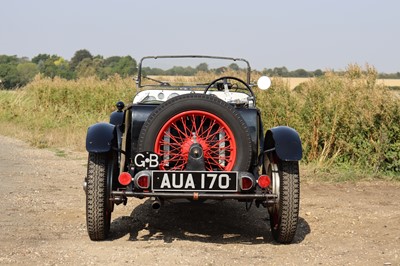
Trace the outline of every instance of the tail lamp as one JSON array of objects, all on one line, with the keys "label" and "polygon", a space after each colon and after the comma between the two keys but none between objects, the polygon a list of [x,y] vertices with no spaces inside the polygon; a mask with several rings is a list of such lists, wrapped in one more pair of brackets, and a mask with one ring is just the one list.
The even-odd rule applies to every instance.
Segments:
[{"label": "tail lamp", "polygon": [[147,172],[142,172],[135,176],[135,183],[139,188],[144,189],[148,189],[150,185],[150,174]]},{"label": "tail lamp", "polygon": [[244,190],[250,190],[253,186],[253,179],[250,177],[246,176],[242,176],[241,179],[241,189]]},{"label": "tail lamp", "polygon": [[262,188],[265,188],[269,186],[271,182],[270,177],[267,175],[260,175],[257,181],[258,185]]},{"label": "tail lamp", "polygon": [[121,185],[127,186],[131,183],[132,179],[132,176],[127,172],[123,172],[118,176],[118,180]]}]

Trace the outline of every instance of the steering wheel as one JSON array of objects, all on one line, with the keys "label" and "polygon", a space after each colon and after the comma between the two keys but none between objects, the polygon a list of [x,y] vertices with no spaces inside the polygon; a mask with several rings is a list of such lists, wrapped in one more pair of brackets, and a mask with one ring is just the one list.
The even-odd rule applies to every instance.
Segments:
[{"label": "steering wheel", "polygon": [[227,80],[229,79],[237,81],[245,86],[246,89],[250,92],[251,96],[254,100],[255,102],[255,97],[254,93],[248,84],[244,81],[243,80],[236,77],[228,76],[224,76],[219,78],[218,78],[211,82],[210,83],[205,89],[204,92],[204,94],[208,94],[207,93],[212,86],[218,82],[222,80],[223,82],[224,87],[227,87],[228,85],[228,84]]}]

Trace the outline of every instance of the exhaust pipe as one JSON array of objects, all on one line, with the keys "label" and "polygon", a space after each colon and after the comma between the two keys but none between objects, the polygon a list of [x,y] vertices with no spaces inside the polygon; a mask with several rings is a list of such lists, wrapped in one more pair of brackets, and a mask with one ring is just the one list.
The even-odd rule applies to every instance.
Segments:
[{"label": "exhaust pipe", "polygon": [[163,201],[158,198],[157,198],[152,202],[151,207],[152,205],[152,209],[156,210],[160,209],[163,204]]}]

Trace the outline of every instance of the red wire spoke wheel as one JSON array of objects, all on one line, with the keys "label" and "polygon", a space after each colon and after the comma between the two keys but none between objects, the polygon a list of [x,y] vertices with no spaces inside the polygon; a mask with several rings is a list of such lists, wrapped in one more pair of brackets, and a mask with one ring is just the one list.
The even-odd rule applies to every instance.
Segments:
[{"label": "red wire spoke wheel", "polygon": [[172,98],[155,109],[144,124],[140,132],[138,147],[140,151],[153,151],[160,155],[162,159],[160,166],[161,170],[185,170],[191,145],[197,143],[202,147],[206,171],[227,171],[238,170],[247,171],[250,166],[252,144],[247,127],[240,114],[236,111],[234,107],[216,97],[211,95],[195,94],[187,94]]},{"label": "red wire spoke wheel", "polygon": [[232,170],[236,157],[236,141],[233,132],[223,120],[214,114],[205,111],[195,110],[180,113],[172,117],[166,122],[157,135],[154,148],[154,152],[164,155],[161,164],[161,168],[167,170],[184,170],[188,158],[189,150],[192,144],[197,143],[201,145],[203,151],[206,170],[211,171],[219,170],[226,171]]}]

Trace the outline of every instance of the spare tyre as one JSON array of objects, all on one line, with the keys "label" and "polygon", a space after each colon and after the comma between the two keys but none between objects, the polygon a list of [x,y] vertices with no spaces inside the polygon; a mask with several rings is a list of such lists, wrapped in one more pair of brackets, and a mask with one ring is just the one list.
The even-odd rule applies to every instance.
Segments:
[{"label": "spare tyre", "polygon": [[189,150],[191,146],[195,143],[199,144],[203,151],[205,170],[210,171],[248,171],[251,162],[252,146],[251,140],[247,126],[240,114],[231,105],[212,95],[190,93],[174,97],[157,107],[150,115],[144,124],[141,130],[138,143],[138,147],[139,151],[153,151],[161,156],[160,168],[163,170],[185,170],[187,165]]}]

